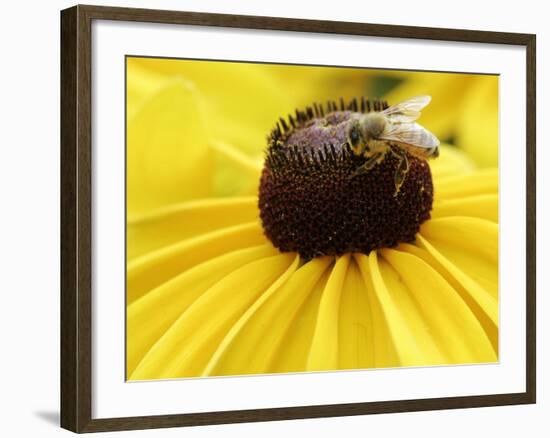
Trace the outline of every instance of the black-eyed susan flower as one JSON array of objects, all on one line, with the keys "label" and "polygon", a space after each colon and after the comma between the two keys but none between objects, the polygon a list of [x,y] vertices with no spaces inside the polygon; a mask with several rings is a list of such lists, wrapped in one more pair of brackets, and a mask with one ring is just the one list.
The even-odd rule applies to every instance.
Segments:
[{"label": "black-eyed susan flower", "polygon": [[[268,152],[264,161],[265,135],[280,115],[288,113],[293,103],[319,94],[319,83],[346,83],[347,69],[319,69],[317,82],[296,82],[307,74],[307,68],[264,65],[128,59],[127,375],[130,380],[207,376],[495,362],[498,358],[498,176],[496,168],[481,169],[460,149],[442,145],[440,157],[432,162],[411,159],[410,172],[396,196],[393,177],[396,164],[391,156],[361,177],[350,178],[357,159],[344,148],[329,114],[343,114],[333,103],[299,112],[270,135]],[[299,93],[294,96],[280,92],[282,81],[290,81]],[[303,135],[302,147],[286,147],[290,134]],[[306,131],[312,124],[325,127],[324,136]],[[219,76],[231,81],[218,86]]]}]

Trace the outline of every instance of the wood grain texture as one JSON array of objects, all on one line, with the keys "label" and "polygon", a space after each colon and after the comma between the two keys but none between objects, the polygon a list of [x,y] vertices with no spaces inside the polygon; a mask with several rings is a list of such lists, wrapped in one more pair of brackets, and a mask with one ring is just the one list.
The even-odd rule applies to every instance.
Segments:
[{"label": "wood grain texture", "polygon": [[60,347],[61,363],[61,395],[60,399],[61,407],[61,426],[73,430],[77,429],[76,418],[76,408],[78,401],[77,351],[78,347],[76,339],[78,330],[76,300],[76,270],[75,261],[77,256],[76,241],[77,232],[76,227],[76,133],[77,122],[76,117],[76,52],[76,7],[64,12],[61,18],[61,99],[60,103],[61,117],[61,226],[60,232],[61,238],[61,343]]},{"label": "wood grain texture", "polygon": [[[61,12],[61,426],[76,432],[91,432],[294,419],[491,406],[534,403],[536,399],[536,283],[535,279],[536,249],[536,156],[535,152],[536,126],[535,74],[536,40],[534,35],[466,30],[262,17],[90,6],[76,6]],[[120,418],[92,419],[92,326],[91,251],[92,237],[91,198],[92,182],[91,111],[91,22],[100,19],[112,20],[322,33],[518,45],[526,47],[527,57],[527,139],[527,255],[526,392],[506,394],[297,407]]]},{"label": "wood grain texture", "polygon": [[325,33],[403,38],[472,42],[521,45],[526,45],[530,38],[529,34],[494,32],[471,30],[377,24],[372,24],[352,22],[342,22],[319,20],[309,20],[288,18],[189,12],[94,6],[80,6],[86,13],[96,19],[102,19],[159,23],[184,24],[191,25],[287,31]]},{"label": "wood grain texture", "polygon": [[62,12],[61,19],[61,418],[61,425],[69,430],[82,431],[91,419],[91,232],[91,64],[90,60],[91,52],[90,36],[91,22],[82,12],[81,7],[74,7]]},{"label": "wood grain texture", "polygon": [[526,45],[526,75],[527,81],[526,98],[527,102],[526,111],[527,174],[526,213],[527,234],[526,245],[526,275],[527,279],[526,290],[526,311],[527,315],[526,324],[526,356],[527,361],[526,376],[526,390],[532,403],[536,403],[536,36],[531,34]]}]

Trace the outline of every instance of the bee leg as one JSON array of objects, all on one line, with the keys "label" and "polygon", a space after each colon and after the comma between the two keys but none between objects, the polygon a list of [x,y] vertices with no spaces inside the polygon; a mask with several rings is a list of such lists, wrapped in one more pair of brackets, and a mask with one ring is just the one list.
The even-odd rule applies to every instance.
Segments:
[{"label": "bee leg", "polygon": [[352,175],[352,177],[358,176],[359,175],[364,174],[371,170],[375,165],[379,163],[384,154],[382,153],[375,153],[366,160],[366,162],[356,169]]},{"label": "bee leg", "polygon": [[398,194],[400,189],[404,182],[409,170],[409,163],[407,155],[404,151],[400,151],[400,152],[396,154],[399,158],[399,162],[394,176],[395,190],[394,197]]}]

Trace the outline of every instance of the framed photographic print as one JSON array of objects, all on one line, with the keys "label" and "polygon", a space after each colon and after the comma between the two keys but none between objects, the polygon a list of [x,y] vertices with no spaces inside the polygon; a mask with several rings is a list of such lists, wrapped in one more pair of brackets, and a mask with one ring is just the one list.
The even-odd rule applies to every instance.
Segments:
[{"label": "framed photographic print", "polygon": [[75,433],[535,403],[535,35],[524,34],[86,6],[76,6],[61,12],[61,164],[62,168],[61,425]]}]

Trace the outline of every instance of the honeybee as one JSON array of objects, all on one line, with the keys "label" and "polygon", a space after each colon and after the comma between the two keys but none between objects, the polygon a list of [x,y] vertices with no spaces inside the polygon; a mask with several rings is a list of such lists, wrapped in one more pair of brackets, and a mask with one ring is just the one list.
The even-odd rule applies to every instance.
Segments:
[{"label": "honeybee", "polygon": [[387,153],[391,153],[399,160],[394,178],[396,191],[395,196],[399,191],[409,171],[409,164],[407,153],[415,157],[422,159],[436,158],[439,154],[439,141],[436,136],[415,122],[420,116],[422,109],[431,102],[431,96],[418,96],[392,106],[380,112],[370,112],[362,115],[353,121],[347,129],[347,137],[348,143],[353,153],[358,156],[363,156],[367,160],[355,172],[353,176],[359,175],[367,172],[383,160]]}]

